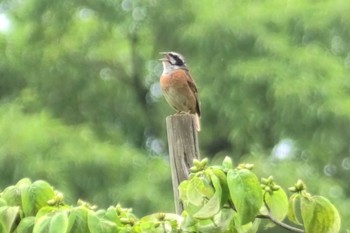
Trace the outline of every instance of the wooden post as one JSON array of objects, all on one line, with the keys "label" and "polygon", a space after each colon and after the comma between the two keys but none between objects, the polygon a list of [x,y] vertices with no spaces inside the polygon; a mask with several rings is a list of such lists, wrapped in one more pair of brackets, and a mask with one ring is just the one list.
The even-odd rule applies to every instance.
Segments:
[{"label": "wooden post", "polygon": [[173,189],[175,204],[176,213],[180,215],[183,211],[183,206],[179,199],[179,195],[178,186],[183,180],[187,179],[190,172],[190,169],[193,165],[193,159],[199,159],[200,157],[198,145],[198,137],[196,127],[194,120],[193,115],[187,114],[172,115],[166,118],[167,131],[169,150],[169,157],[171,168]]}]

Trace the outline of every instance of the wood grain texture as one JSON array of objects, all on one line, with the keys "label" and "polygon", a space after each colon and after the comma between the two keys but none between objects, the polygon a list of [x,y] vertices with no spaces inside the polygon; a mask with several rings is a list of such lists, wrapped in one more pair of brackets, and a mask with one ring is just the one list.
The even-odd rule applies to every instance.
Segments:
[{"label": "wood grain texture", "polygon": [[173,190],[175,203],[176,213],[181,214],[183,210],[182,204],[179,198],[178,186],[183,180],[187,179],[190,172],[190,169],[193,165],[193,159],[200,159],[200,155],[198,145],[198,136],[194,119],[194,115],[188,114],[180,114],[166,117],[167,133],[168,137],[169,153],[169,158],[171,167]]}]

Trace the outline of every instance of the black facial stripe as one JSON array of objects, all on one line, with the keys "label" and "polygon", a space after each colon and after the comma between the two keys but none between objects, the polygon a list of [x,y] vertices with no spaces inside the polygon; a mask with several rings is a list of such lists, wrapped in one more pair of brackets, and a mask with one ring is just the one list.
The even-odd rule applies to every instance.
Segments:
[{"label": "black facial stripe", "polygon": [[170,53],[169,55],[175,60],[175,64],[172,65],[183,66],[184,65],[184,61],[180,58],[178,58],[180,57],[174,54]]}]

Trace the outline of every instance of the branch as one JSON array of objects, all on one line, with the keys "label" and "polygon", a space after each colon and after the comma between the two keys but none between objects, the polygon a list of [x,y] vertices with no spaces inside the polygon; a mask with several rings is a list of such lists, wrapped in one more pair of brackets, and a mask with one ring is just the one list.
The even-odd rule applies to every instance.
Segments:
[{"label": "branch", "polygon": [[305,233],[305,231],[301,229],[293,227],[289,225],[279,221],[273,218],[270,214],[268,215],[264,215],[260,214],[262,215],[257,215],[256,218],[267,219],[268,219],[274,223],[275,224],[285,229],[293,232],[304,233]]},{"label": "branch", "polygon": [[256,218],[267,219],[268,219],[274,223],[275,224],[285,229],[293,232],[304,233],[306,232],[302,229],[296,228],[280,221],[279,221],[272,216],[271,214],[271,210],[267,203],[266,198],[267,192],[265,192],[263,196],[263,201],[266,208],[268,212],[268,214],[266,215],[261,214],[256,216]]}]

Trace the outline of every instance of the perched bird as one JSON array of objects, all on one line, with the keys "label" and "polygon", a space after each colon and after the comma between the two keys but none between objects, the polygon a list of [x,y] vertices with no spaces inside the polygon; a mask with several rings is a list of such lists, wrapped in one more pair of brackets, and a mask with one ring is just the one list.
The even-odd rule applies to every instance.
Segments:
[{"label": "perched bird", "polygon": [[197,87],[189,72],[189,70],[185,62],[184,58],[181,54],[174,52],[163,52],[159,54],[161,54],[164,56],[161,60],[163,65],[163,71],[160,78],[160,85],[164,96],[169,105],[175,109],[179,113],[183,112],[187,113],[194,114],[194,118],[197,131],[200,131],[200,110]]}]

